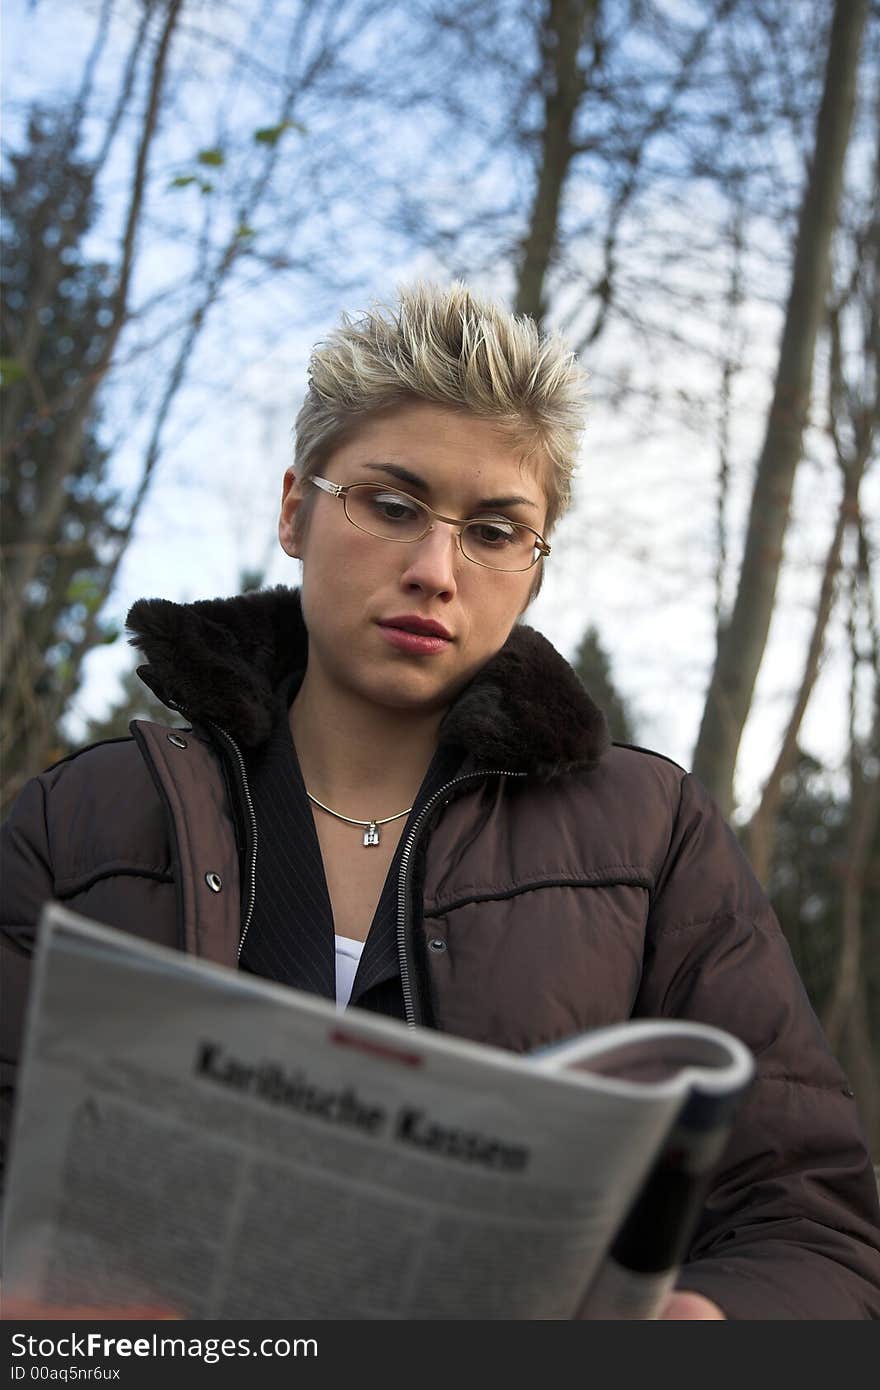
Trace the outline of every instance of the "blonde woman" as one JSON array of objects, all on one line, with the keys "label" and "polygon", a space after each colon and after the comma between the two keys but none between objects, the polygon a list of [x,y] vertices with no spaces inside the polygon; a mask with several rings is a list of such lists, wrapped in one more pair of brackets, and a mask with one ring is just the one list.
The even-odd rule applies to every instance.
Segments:
[{"label": "blonde woman", "polygon": [[[863,1318],[880,1316],[877,1196],[850,1089],[823,1039],[768,903],[710,797],[684,770],[656,753],[610,745],[605,720],[562,657],[521,619],[551,560],[553,529],[566,507],[583,424],[584,374],[562,342],[456,284],[406,289],[396,304],[344,321],[312,354],[308,391],[297,420],[295,458],[283,481],[279,533],[284,552],[302,563],[302,587],[183,605],[156,599],[135,604],[129,619],[146,683],[191,726],[187,731],[135,722],[131,738],[81,751],[33,780],[4,827],[6,933],[23,1007],[27,961],[41,904],[54,895],[89,916],[211,959],[356,1006],[517,1051],[638,1015],[696,1019],[731,1030],[755,1051],[759,1077],[714,1182],[667,1318]],[[7,1057],[17,1053],[17,1021],[10,1017]]]}]

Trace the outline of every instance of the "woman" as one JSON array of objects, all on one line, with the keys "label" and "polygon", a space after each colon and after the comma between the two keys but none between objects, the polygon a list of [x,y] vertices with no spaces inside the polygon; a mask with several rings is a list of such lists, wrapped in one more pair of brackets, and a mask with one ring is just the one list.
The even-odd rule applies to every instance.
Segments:
[{"label": "woman", "polygon": [[280,544],[302,563],[302,593],[285,590],[183,606],[157,600],[136,604],[128,621],[148,660],[141,677],[192,725],[187,731],[136,723],[133,737],[78,753],[29,784],[4,830],[8,935],[23,975],[41,902],[53,895],[96,919],[322,995],[522,1052],[572,1033],[639,1015],[695,1018],[731,1030],[755,1051],[759,1078],[718,1173],[668,1318],[880,1317],[877,1197],[850,1090],[820,1033],[769,905],[710,798],[681,768],[656,754],[610,745],[604,719],[567,665],[540,636],[518,622],[539,584],[554,525],[566,506],[582,420],[584,378],[563,345],[457,286],[409,290],[391,315],[377,310],[344,325],[316,350],[281,504]]}]

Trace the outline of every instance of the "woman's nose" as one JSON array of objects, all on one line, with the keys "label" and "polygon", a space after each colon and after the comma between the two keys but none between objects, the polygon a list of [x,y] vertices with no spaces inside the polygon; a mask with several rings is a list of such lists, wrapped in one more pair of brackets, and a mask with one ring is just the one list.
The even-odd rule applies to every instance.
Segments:
[{"label": "woman's nose", "polygon": [[419,540],[410,544],[410,561],[402,577],[404,584],[434,594],[454,594],[456,587],[456,573],[459,562],[462,558],[456,529],[447,523],[435,521],[428,532]]}]

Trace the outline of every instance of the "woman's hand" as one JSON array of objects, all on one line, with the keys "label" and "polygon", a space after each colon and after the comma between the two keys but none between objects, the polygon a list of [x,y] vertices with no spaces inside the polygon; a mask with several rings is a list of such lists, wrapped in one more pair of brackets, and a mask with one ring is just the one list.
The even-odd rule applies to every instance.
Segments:
[{"label": "woman's hand", "polygon": [[703,1295],[684,1291],[673,1291],[667,1298],[660,1314],[660,1320],[726,1320],[725,1315],[717,1305]]}]

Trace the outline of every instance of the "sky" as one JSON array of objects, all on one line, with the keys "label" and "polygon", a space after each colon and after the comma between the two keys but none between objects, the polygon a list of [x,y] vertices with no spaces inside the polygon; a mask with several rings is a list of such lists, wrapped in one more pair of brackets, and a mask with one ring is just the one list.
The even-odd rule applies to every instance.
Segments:
[{"label": "sky", "polygon": [[[713,422],[698,412],[694,424],[668,403],[711,392],[708,369],[693,352],[660,354],[647,342],[644,361],[633,359],[632,338],[613,328],[584,364],[596,373],[595,396],[570,512],[557,529],[543,590],[526,618],[570,658],[589,623],[598,627],[618,684],[633,708],[640,740],[689,766],[714,650],[712,599],[717,449]],[[233,592],[243,568],[264,568],[266,583],[297,583],[298,568],[273,541],[281,478],[291,459],[292,422],[304,394],[309,348],[347,310],[361,309],[374,297],[390,297],[399,282],[438,270],[432,248],[383,234],[338,171],[327,167],[331,215],[317,240],[309,230],[290,255],[327,256],[332,283],[312,295],[306,277],[265,277],[216,306],[189,378],[169,421],[161,464],[109,606],[120,622],[136,597],[161,596],[181,601]],[[770,766],[795,688],[836,504],[836,481],[822,462],[818,438],[809,438],[807,464],[799,470],[778,611],[741,752],[737,782],[738,798],[747,810]],[[5,142],[14,145],[26,103],[67,88],[91,37],[97,3],[10,0],[4,5],[2,90]],[[782,279],[744,310],[744,359],[733,388],[731,550],[726,597],[731,600],[738,554],[780,325],[775,299],[785,295]],[[802,731],[804,745],[834,765],[845,757],[847,672],[839,627]],[[107,426],[116,441],[115,476],[122,485],[137,475],[147,414],[138,391],[149,392],[150,354],[143,354],[140,371],[107,402]],[[216,74],[203,70],[174,96],[178,115],[159,147],[163,173],[190,169],[193,150],[211,142],[213,127],[191,128]],[[75,738],[89,716],[104,713],[132,656],[123,642],[93,653],[68,723]],[[158,234],[144,246],[138,270],[138,293],[145,298],[186,270],[185,248]],[[711,219],[711,208],[655,208],[655,235],[676,235],[682,218]],[[631,386],[645,385],[645,403],[636,411],[606,390],[606,378],[624,370]],[[510,267],[481,265],[472,282],[489,293],[510,294]],[[417,155],[418,140],[396,130],[382,157],[406,162]],[[865,512],[877,535],[880,497],[876,468],[865,494]],[[200,197],[190,189],[168,194],[156,216],[178,217],[183,197]],[[121,158],[110,167],[108,202],[127,175]],[[427,193],[444,197],[443,174],[424,171]],[[234,92],[238,118],[255,96],[245,85]],[[310,138],[325,135],[322,111],[309,112]],[[188,291],[184,283],[169,301],[169,324]],[[107,63],[120,62],[122,31],[109,47]],[[169,344],[159,342],[154,361],[164,363]],[[211,7],[197,6],[202,23],[211,25]],[[565,318],[564,295],[553,312]]]}]

